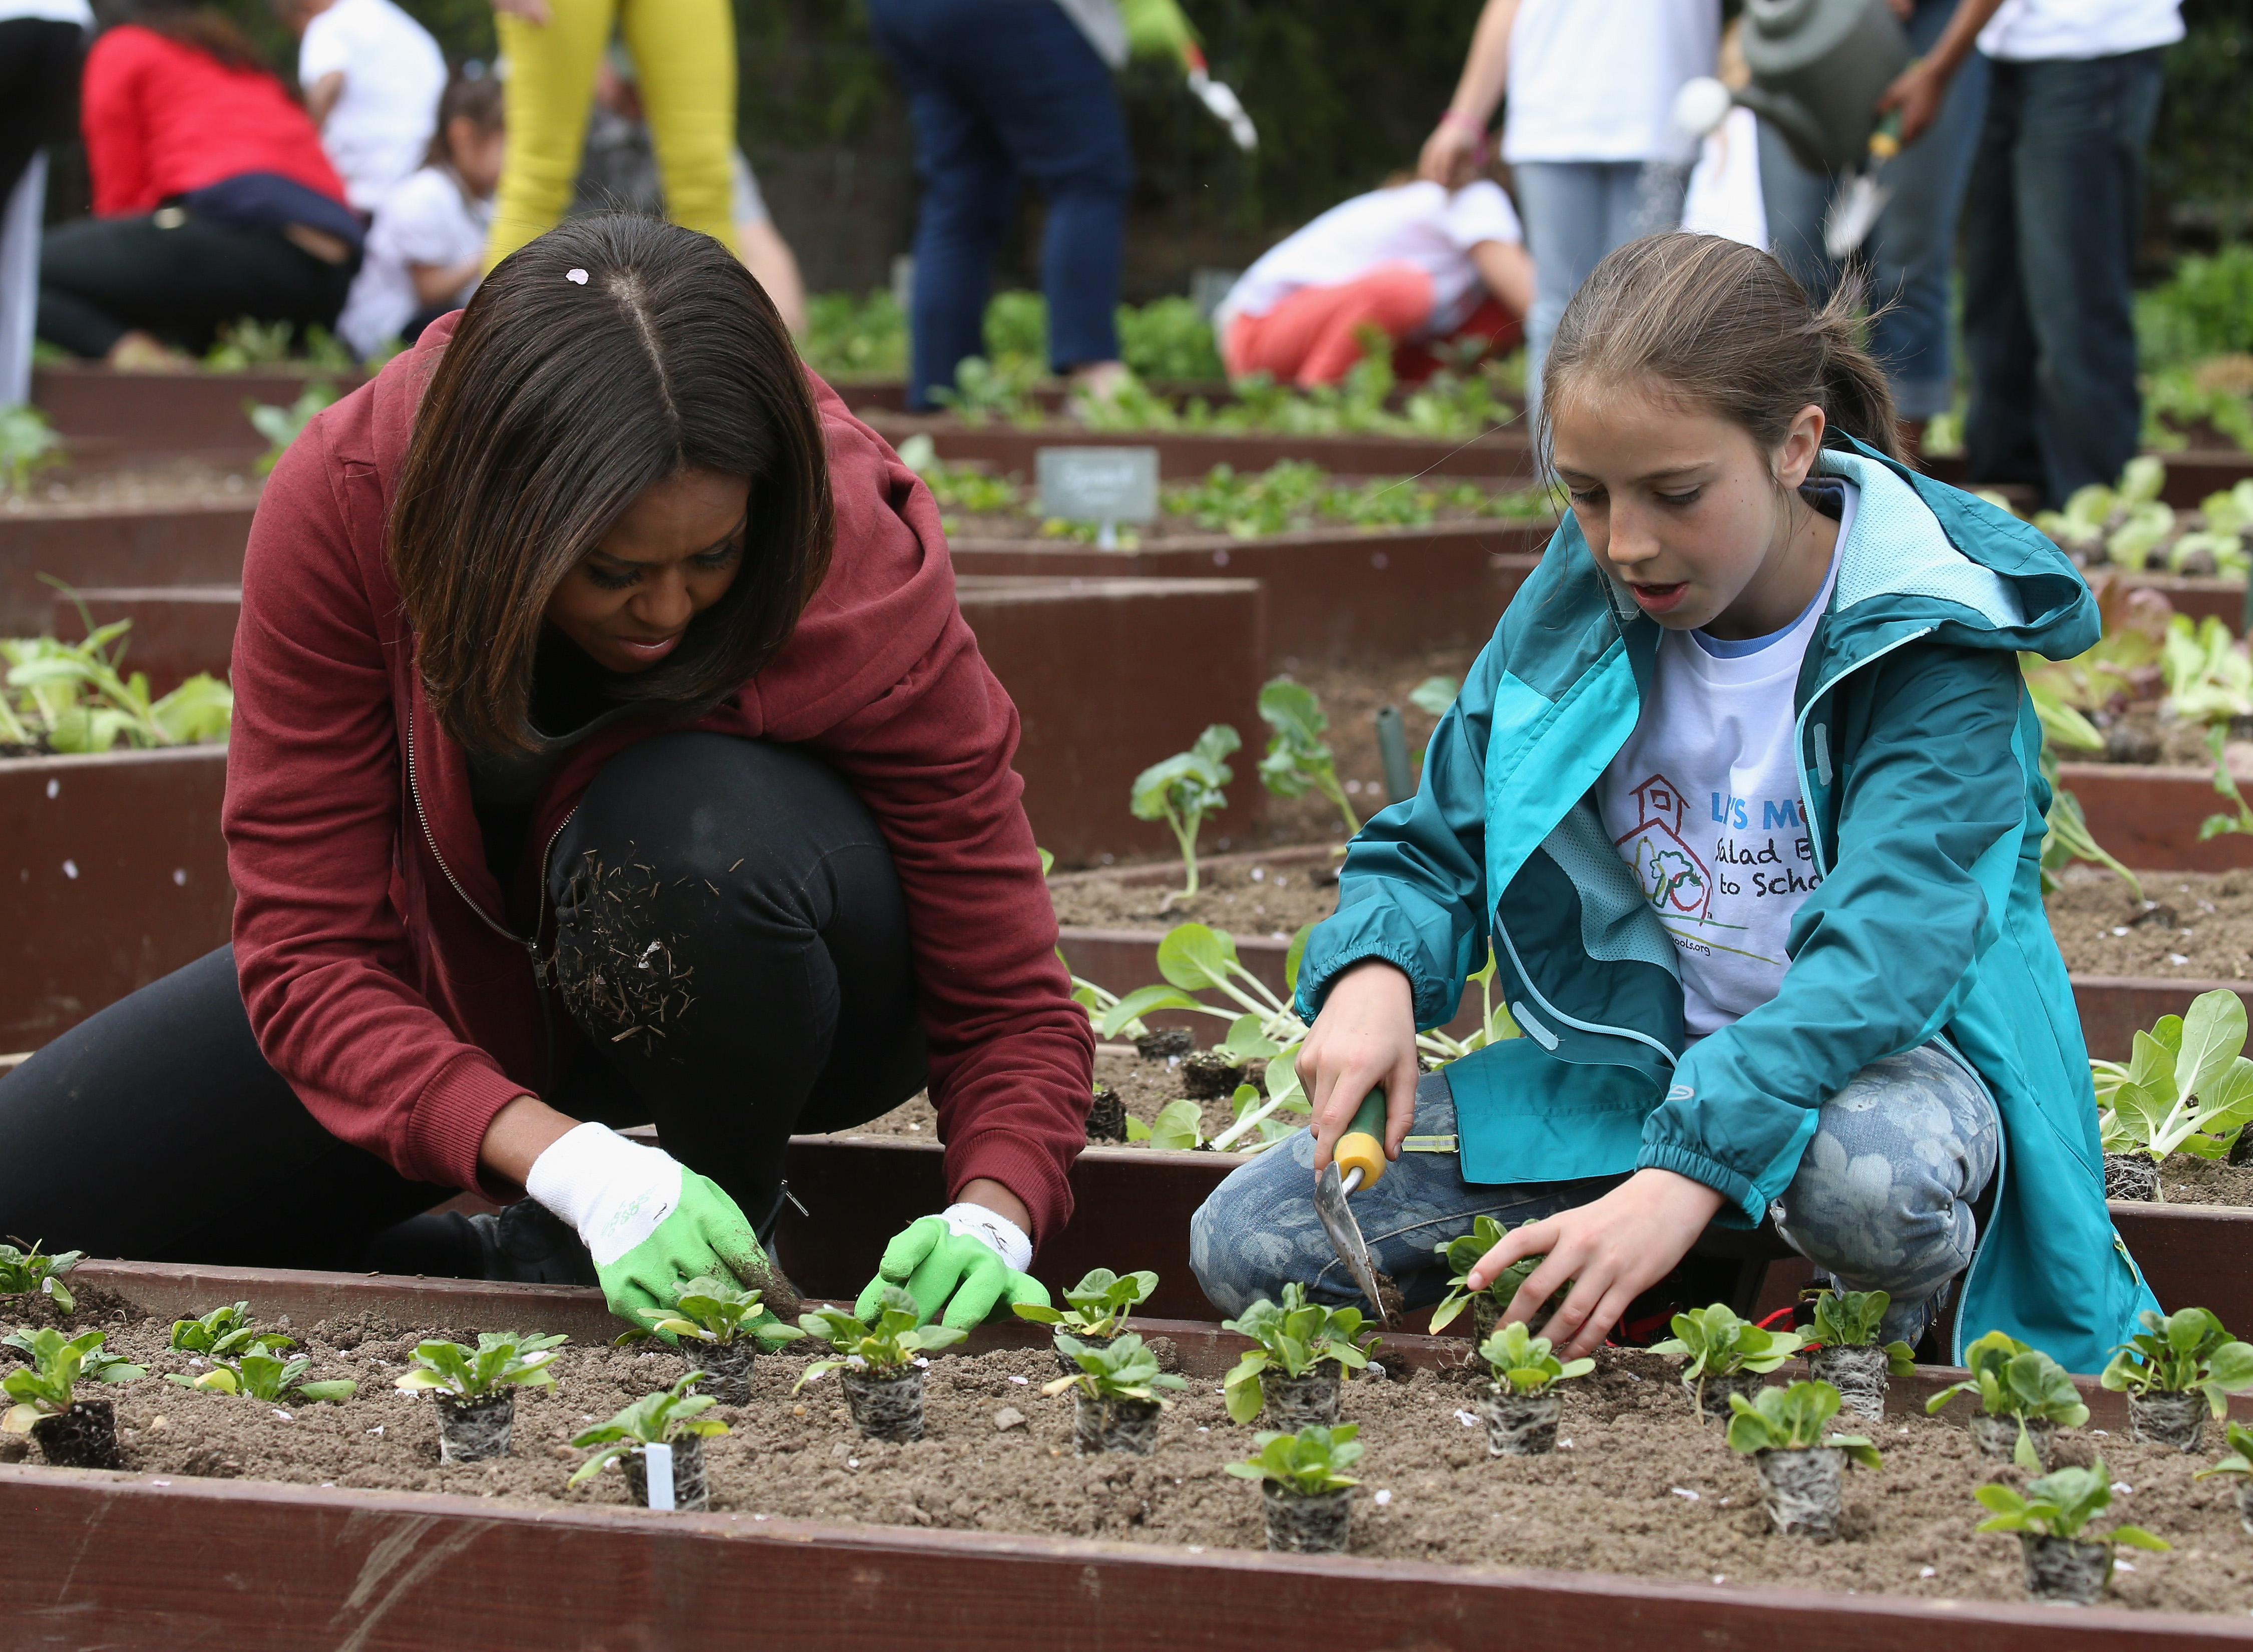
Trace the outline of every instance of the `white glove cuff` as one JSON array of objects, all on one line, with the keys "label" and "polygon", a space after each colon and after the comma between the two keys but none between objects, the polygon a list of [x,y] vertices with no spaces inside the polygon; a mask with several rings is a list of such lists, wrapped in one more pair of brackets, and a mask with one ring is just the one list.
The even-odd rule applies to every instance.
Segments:
[{"label": "white glove cuff", "polygon": [[682,1166],[667,1153],[635,1143],[597,1123],[577,1125],[539,1155],[525,1177],[526,1192],[579,1233],[598,1266],[606,1266],[643,1242],[680,1203]]},{"label": "white glove cuff", "polygon": [[957,1202],[940,1214],[951,1230],[959,1235],[976,1238],[995,1251],[1012,1272],[1025,1272],[1032,1258],[1033,1246],[1029,1237],[1011,1221],[984,1206],[969,1202]]}]

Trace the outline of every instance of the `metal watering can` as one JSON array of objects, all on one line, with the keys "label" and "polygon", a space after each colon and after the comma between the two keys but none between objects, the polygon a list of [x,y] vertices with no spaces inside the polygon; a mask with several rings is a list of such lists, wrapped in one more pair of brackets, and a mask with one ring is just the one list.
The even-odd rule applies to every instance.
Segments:
[{"label": "metal watering can", "polygon": [[1862,164],[1876,124],[1875,101],[1911,61],[1912,52],[1902,28],[1884,0],[1744,0],[1740,47],[1752,80],[1733,99],[1776,127],[1801,164],[1817,172],[1839,172]]}]

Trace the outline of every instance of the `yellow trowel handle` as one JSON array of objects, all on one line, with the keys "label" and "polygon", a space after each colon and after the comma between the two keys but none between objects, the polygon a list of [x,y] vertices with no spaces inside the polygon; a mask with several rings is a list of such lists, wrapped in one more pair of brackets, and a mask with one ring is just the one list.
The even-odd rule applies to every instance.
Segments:
[{"label": "yellow trowel handle", "polygon": [[[1381,1087],[1371,1090],[1362,1102],[1348,1128],[1336,1143],[1332,1154],[1342,1177],[1347,1180],[1349,1189],[1374,1186],[1382,1179],[1388,1165],[1384,1142],[1386,1117],[1386,1095]],[[1360,1172],[1357,1184],[1351,1181],[1355,1172]]]}]

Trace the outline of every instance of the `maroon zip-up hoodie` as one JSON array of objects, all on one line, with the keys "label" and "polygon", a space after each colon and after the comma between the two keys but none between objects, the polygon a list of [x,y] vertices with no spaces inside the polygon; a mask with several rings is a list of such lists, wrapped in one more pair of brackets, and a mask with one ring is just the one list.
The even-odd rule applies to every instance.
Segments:
[{"label": "maroon zip-up hoodie", "polygon": [[[236,901],[233,936],[244,1000],[262,1051],[324,1126],[416,1180],[513,1199],[519,1190],[479,1170],[478,1147],[493,1115],[519,1093],[540,1094],[549,1059],[536,977],[540,854],[610,756],[679,721],[631,716],[576,747],[541,797],[519,888],[506,894],[486,866],[461,748],[437,725],[415,666],[415,643],[387,563],[386,524],[421,392],[454,328],[447,317],[367,385],[315,418],[277,466],[255,513],[246,558],[224,821]],[[989,1176],[1018,1194],[1043,1238],[1069,1218],[1068,1170],[1085,1139],[1094,1040],[1055,950],[1058,932],[1012,767],[1019,720],[960,614],[938,511],[928,491],[825,384],[812,379],[826,442],[838,526],[831,568],[779,659],[695,726],[815,749],[851,783],[885,832],[905,896],[949,1188]],[[572,1024],[559,998],[549,1008],[568,1054]]]}]

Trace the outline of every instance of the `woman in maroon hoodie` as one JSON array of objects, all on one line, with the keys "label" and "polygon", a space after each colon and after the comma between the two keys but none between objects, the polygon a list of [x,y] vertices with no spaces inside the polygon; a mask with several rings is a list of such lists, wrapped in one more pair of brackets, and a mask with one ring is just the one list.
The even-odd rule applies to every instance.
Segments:
[{"label": "woman in maroon hoodie", "polygon": [[[567,224],[503,261],[466,309],[310,425],[279,465],[256,513],[246,562],[225,822],[237,899],[234,944],[95,1015],[0,1081],[0,1231],[139,1258],[353,1268],[402,1265],[402,1221],[464,1188],[522,1204],[455,1268],[417,1256],[420,1270],[557,1277],[548,1241],[575,1229],[615,1310],[630,1316],[701,1272],[764,1280],[787,1137],[865,1121],[930,1084],[955,1204],[893,1240],[883,1272],[953,1323],[974,1322],[1002,1300],[1044,1300],[1025,1272],[1034,1240],[1063,1223],[1090,1092],[1092,1035],[1055,954],[1056,927],[1011,764],[1018,720],[960,616],[934,501],[888,448],[801,367],[766,296],[716,241],[652,220],[610,216]],[[654,1119],[666,1151],[638,1146],[607,1127]]]}]

